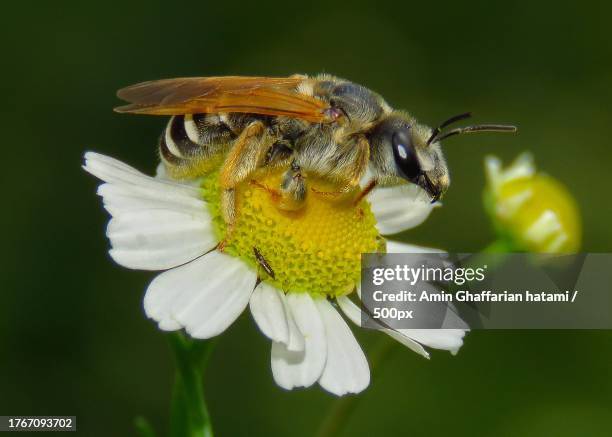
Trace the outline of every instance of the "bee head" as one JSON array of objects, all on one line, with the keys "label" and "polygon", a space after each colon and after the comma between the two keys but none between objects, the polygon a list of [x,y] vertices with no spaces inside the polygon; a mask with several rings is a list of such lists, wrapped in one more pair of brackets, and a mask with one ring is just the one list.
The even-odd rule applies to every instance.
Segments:
[{"label": "bee head", "polygon": [[427,142],[432,132],[431,128],[418,124],[414,119],[402,114],[396,114],[386,118],[375,126],[370,136],[371,152],[371,168],[377,181],[383,185],[394,185],[399,183],[403,180],[418,185],[426,191],[431,198],[432,202],[439,200],[449,187],[450,181],[448,170],[439,142]]},{"label": "bee head", "polygon": [[484,124],[460,127],[442,133],[442,129],[451,124],[470,117],[472,113],[465,113],[454,116],[440,124],[437,128],[433,129],[418,123],[411,117],[402,113],[394,112],[375,126],[370,136],[371,152],[371,167],[376,178],[383,185],[395,185],[402,179],[413,183],[424,189],[430,196],[433,202],[439,200],[449,187],[450,181],[448,170],[440,145],[441,140],[455,135],[480,132],[516,132],[517,128],[511,125],[497,124]]}]

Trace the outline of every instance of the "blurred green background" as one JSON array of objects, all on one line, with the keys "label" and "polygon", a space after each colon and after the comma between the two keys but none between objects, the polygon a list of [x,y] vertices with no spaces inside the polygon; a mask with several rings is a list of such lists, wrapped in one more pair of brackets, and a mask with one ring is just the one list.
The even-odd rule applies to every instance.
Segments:
[{"label": "blurred green background", "polygon": [[[486,135],[447,140],[446,153],[454,180],[444,203],[423,226],[402,235],[403,240],[459,251],[478,251],[492,240],[492,232],[481,205],[484,155],[495,152],[507,161],[523,150],[533,150],[538,167],[561,179],[576,197],[584,214],[584,251],[611,251],[610,163],[612,156],[609,125],[612,118],[612,2],[575,2],[392,2],[379,1],[345,3],[328,1],[290,2],[13,2],[3,6],[2,49],[2,233],[0,328],[0,415],[76,415],[80,436],[133,436],[133,416],[145,414],[159,431],[166,428],[174,366],[164,337],[144,315],[140,301],[152,274],[125,270],[109,260],[104,230],[108,218],[95,194],[97,182],[80,168],[84,150],[95,150],[121,159],[150,173],[156,166],[155,142],[166,120],[162,118],[119,115],[112,112],[117,88],[143,80],[192,75],[279,75],[330,72],[378,90],[394,106],[404,108],[432,126],[449,116],[470,110],[479,122],[510,122],[521,126],[518,136]],[[612,333],[604,331],[502,331],[470,333],[458,357],[434,350],[430,362],[398,346],[362,395],[343,435],[349,436],[602,436],[612,435]],[[221,338],[206,375],[206,390],[217,436],[312,436],[335,399],[318,388],[285,392],[273,383],[269,363],[270,346],[247,313]],[[379,335],[361,330],[356,335],[370,353]]]}]

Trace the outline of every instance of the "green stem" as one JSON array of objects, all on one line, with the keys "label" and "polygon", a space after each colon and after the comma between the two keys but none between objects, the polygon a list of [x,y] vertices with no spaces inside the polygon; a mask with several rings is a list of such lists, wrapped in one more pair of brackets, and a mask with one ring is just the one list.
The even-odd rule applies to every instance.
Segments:
[{"label": "green stem", "polygon": [[[333,402],[327,415],[321,425],[317,433],[317,437],[335,437],[339,436],[358,404],[362,396],[356,395],[349,395],[337,399]],[[379,339],[375,347],[370,355],[370,364],[372,377],[373,379],[386,360],[397,343],[384,334]]]},{"label": "green stem", "polygon": [[181,333],[170,333],[168,337],[175,359],[177,368],[172,397],[170,435],[174,437],[213,437],[212,426],[209,414],[204,397],[202,371],[212,351],[214,342],[210,340],[206,341],[195,341],[188,338]]},{"label": "green stem", "polygon": [[497,239],[487,246],[480,252],[488,254],[495,253],[506,253],[515,251],[512,244],[507,240],[503,239]]},{"label": "green stem", "polygon": [[151,425],[143,416],[139,416],[134,419],[134,425],[136,429],[137,435],[139,437],[156,437],[155,431]]}]

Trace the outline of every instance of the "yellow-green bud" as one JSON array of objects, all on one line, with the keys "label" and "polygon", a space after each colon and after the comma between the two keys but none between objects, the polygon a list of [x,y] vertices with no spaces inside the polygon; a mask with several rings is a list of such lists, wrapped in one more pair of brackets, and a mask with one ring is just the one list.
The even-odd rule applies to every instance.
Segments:
[{"label": "yellow-green bud", "polygon": [[498,230],[504,237],[509,239],[516,249],[542,253],[573,253],[579,250],[581,242],[581,223],[578,208],[572,196],[560,182],[545,174],[537,172],[531,154],[523,153],[509,166],[503,169],[499,159],[495,157],[486,157],[485,164],[487,179],[487,185],[485,193],[486,204]]}]

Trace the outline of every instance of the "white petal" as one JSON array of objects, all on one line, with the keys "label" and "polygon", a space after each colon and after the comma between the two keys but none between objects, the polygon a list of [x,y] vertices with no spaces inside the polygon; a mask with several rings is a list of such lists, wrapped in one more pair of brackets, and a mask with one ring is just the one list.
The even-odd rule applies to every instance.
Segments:
[{"label": "white petal", "polygon": [[156,170],[155,177],[159,179],[167,180],[171,180],[170,179],[167,174],[166,169],[166,168],[163,162],[160,162],[157,167]]},{"label": "white petal", "polygon": [[485,173],[487,177],[488,182],[497,188],[497,186],[500,182],[501,172],[501,160],[494,156],[490,155],[485,157]]},{"label": "white petal", "polygon": [[[387,329],[382,329],[393,338],[429,359],[429,355],[418,343],[434,348],[448,350],[455,354],[463,344],[462,340],[468,328],[467,324],[452,311],[448,311],[443,325],[454,326],[465,325],[465,329],[399,329],[395,330]],[[387,240],[387,253],[445,253],[442,250],[406,244],[391,240]],[[418,345],[419,351],[414,348],[414,344]],[[358,293],[360,296],[360,289],[358,286]],[[360,313],[357,313],[357,317],[360,318]],[[361,311],[355,306],[357,312]]]},{"label": "white petal", "polygon": [[315,302],[325,326],[327,341],[327,358],[324,369],[319,382],[322,387],[333,394],[340,396],[349,393],[358,393],[362,391],[370,384],[370,373],[368,363],[363,352],[351,331],[340,315],[326,299],[316,299]]},{"label": "white petal", "polygon": [[190,261],[210,250],[216,245],[217,241],[212,228],[212,220],[200,195],[200,189],[173,182],[152,178],[117,160],[89,151],[85,156],[85,170],[108,182],[99,187],[98,192],[103,198],[105,207],[113,217],[109,223],[107,231],[112,247],[110,254],[117,263],[129,268],[151,270],[162,270],[178,266]]},{"label": "white petal", "polygon": [[157,276],[148,287],[144,301],[145,312],[150,317],[158,321],[161,329],[170,325],[175,330],[177,325],[185,328],[190,335],[196,338],[210,338],[223,332],[240,314],[247,307],[256,279],[256,273],[240,260],[218,251],[214,251],[183,266],[172,269]]},{"label": "white petal", "polygon": [[206,205],[204,201],[197,197],[184,194],[178,194],[171,191],[167,191],[163,184],[157,187],[126,185],[111,183],[106,183],[99,186],[97,194],[103,197],[104,205],[111,215],[115,215],[119,213],[132,210],[149,209],[157,209],[161,208],[177,210],[193,213],[206,212]]},{"label": "white petal", "polygon": [[407,184],[398,186],[377,188],[369,195],[368,199],[371,203],[372,209],[377,221],[377,227],[381,234],[385,235],[390,234],[394,234],[417,226],[423,222],[429,215],[433,208],[440,206],[439,202],[432,204],[427,194],[419,187],[413,184]]},{"label": "white petal", "polygon": [[[426,358],[430,357],[428,352],[418,343],[410,338],[394,330],[380,326],[379,330],[383,332],[413,351]],[[348,296],[341,296],[336,299],[340,307],[346,316],[355,324],[361,326],[361,311],[358,306],[353,303]]]},{"label": "white petal", "polygon": [[160,321],[158,325],[160,330],[165,331],[173,331],[181,329],[182,327],[179,323],[172,319],[168,318],[161,321]]},{"label": "white petal", "polygon": [[192,260],[213,248],[217,242],[212,230],[212,222],[206,213],[188,213],[166,209],[145,209],[128,211],[117,214],[109,223],[107,229],[107,235],[111,242],[112,248],[109,252],[113,259],[119,264],[129,268],[149,270],[163,270],[181,265]]},{"label": "white petal", "polygon": [[444,253],[444,251],[440,249],[426,247],[403,243],[393,240],[386,240],[386,253],[395,254],[399,254],[404,253],[408,254],[425,253]]},{"label": "white petal", "polygon": [[106,182],[120,185],[138,187],[146,187],[158,189],[165,189],[165,191],[189,196],[198,197],[200,190],[197,188],[175,182],[153,178],[142,173],[130,166],[116,159],[100,154],[93,152],[86,152],[84,169],[90,173]]},{"label": "white petal", "polygon": [[[172,181],[172,179],[167,173],[164,163],[161,163],[157,166],[155,175],[156,179]],[[201,187],[202,178],[195,178],[193,179],[181,179],[180,184],[196,187]]]},{"label": "white petal", "polygon": [[433,348],[451,351],[455,355],[463,344],[463,338],[465,335],[466,331],[461,329],[398,329],[397,332],[422,344]]},{"label": "white petal", "polygon": [[[441,249],[426,247],[403,243],[392,240],[386,240],[386,253],[391,254],[405,254],[414,255],[403,261],[410,262],[413,267],[417,267],[425,262],[447,267],[452,267],[453,264],[448,260],[448,254]],[[441,255],[430,256],[425,254],[439,254]],[[421,280],[415,286],[421,286]],[[414,256],[417,254],[422,254],[419,256]],[[358,291],[360,298],[360,288]]]},{"label": "white petal", "polygon": [[274,341],[287,344],[289,339],[289,329],[284,307],[282,300],[284,296],[283,292],[262,281],[256,288],[251,296],[249,306],[253,317],[261,331],[269,338]]},{"label": "white petal", "polygon": [[497,192],[503,184],[512,180],[528,177],[532,176],[536,171],[535,165],[533,161],[533,156],[529,153],[523,153],[515,159],[513,163],[504,169],[503,170],[501,162],[498,157],[490,156],[485,157],[485,168],[488,184]]},{"label": "white petal", "polygon": [[310,295],[306,293],[290,293],[287,297],[287,302],[294,320],[305,340],[304,351],[290,351],[284,343],[273,342],[271,354],[271,365],[275,381],[281,387],[289,390],[295,387],[307,387],[312,385],[320,378],[325,364],[327,353],[327,345],[324,326],[319,313]]},{"label": "white petal", "polygon": [[[447,311],[447,320],[443,321],[445,326],[454,326],[465,325],[465,329],[399,329],[388,334],[404,344],[404,341],[400,338],[414,340],[417,342],[433,348],[448,350],[455,354],[463,344],[463,338],[468,327],[465,322],[451,311]],[[445,253],[442,250],[411,245],[391,240],[387,240],[387,253]]]},{"label": "white petal", "polygon": [[283,304],[284,309],[287,320],[289,331],[288,342],[286,345],[289,351],[297,352],[304,351],[305,347],[305,340],[304,336],[300,331],[297,325],[294,317],[289,306],[287,296],[283,293],[281,293],[281,300]]}]

